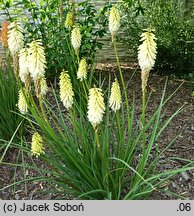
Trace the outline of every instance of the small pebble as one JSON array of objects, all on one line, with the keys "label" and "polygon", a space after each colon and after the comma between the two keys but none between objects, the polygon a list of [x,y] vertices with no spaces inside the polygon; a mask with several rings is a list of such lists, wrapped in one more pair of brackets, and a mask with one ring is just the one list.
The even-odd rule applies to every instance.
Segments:
[{"label": "small pebble", "polygon": [[177,188],[177,184],[174,182],[172,182],[172,186],[175,188]]},{"label": "small pebble", "polygon": [[15,197],[16,200],[19,200],[20,199],[20,195],[18,194],[16,194]]},{"label": "small pebble", "polygon": [[170,164],[166,164],[162,167],[164,167],[164,169],[172,169],[174,167]]},{"label": "small pebble", "polygon": [[192,125],[191,128],[192,131],[194,131],[194,125]]},{"label": "small pebble", "polygon": [[189,175],[185,172],[182,172],[181,175],[187,182],[190,178]]}]

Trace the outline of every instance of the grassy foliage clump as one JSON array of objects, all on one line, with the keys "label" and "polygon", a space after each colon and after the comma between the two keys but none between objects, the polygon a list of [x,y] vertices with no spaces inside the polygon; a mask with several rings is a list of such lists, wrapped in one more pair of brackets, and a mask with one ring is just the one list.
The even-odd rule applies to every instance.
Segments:
[{"label": "grassy foliage clump", "polygon": [[[0,96],[1,100],[0,105],[0,139],[10,140],[12,136],[16,130],[18,126],[23,119],[18,113],[17,115],[18,109],[17,110],[18,96],[18,87],[13,71],[11,67],[9,67],[4,69],[0,69]],[[14,137],[20,137],[23,131],[22,127],[17,131],[17,136]]]}]

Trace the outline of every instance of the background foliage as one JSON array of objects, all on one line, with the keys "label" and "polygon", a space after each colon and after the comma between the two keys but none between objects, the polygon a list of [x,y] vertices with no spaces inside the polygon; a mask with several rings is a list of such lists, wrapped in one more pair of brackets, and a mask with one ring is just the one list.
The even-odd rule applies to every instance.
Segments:
[{"label": "background foliage", "polygon": [[[35,0],[30,1],[26,0],[20,0],[13,2],[7,1],[1,7],[11,22],[17,17],[22,17],[22,21],[26,34],[26,42],[29,42],[35,39],[41,39],[45,48],[47,61],[48,62],[46,76],[50,78],[58,77],[63,68],[69,68],[69,72],[72,78],[77,70],[77,60],[70,42],[70,36],[72,28],[70,29],[65,28],[65,21],[67,13],[72,10],[72,5],[67,1],[63,1],[63,10],[60,9],[60,1],[53,0],[51,1],[42,1],[38,5]],[[105,16],[110,6],[109,3],[98,12],[96,10],[93,4],[89,1],[82,1],[82,2],[75,4],[76,16],[76,21],[80,28],[82,36],[82,45],[80,51],[80,57],[85,57],[90,65],[94,60],[97,48],[102,48],[102,43],[98,42],[98,39],[102,37],[106,34],[105,26],[107,26],[107,16]]]},{"label": "background foliage", "polygon": [[122,38],[127,45],[129,49],[133,50],[136,55],[137,53],[137,48],[139,44],[138,39],[140,38],[141,30],[149,27],[154,28],[157,39],[158,50],[158,54],[156,63],[155,68],[161,71],[172,73],[179,75],[189,74],[194,76],[194,64],[193,60],[194,48],[194,27],[192,24],[192,18],[191,14],[188,16],[185,15],[185,9],[181,2],[181,1],[170,0],[166,1],[162,0],[154,0],[156,1],[148,0],[144,1],[138,1],[134,4],[130,4],[126,3],[121,6],[123,10],[125,15],[123,21],[124,37]]}]

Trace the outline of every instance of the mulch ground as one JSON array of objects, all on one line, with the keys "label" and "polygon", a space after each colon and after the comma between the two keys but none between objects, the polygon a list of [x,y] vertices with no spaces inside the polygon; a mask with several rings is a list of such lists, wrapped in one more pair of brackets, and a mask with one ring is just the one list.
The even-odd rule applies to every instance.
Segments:
[{"label": "mulch ground", "polygon": [[[158,169],[162,171],[174,168],[181,168],[185,163],[177,158],[183,158],[194,161],[194,98],[191,94],[194,88],[194,84],[192,82],[177,80],[168,78],[166,97],[170,95],[181,85],[182,85],[173,97],[168,102],[161,117],[165,119],[173,114],[178,108],[184,104],[185,106],[184,110],[174,118],[165,131],[164,131],[157,144],[159,148],[163,148],[173,139],[178,135],[177,139],[174,142],[161,158],[158,165]],[[50,199],[61,198],[51,193],[44,193],[53,187],[45,183],[41,182],[35,183],[31,182],[26,184],[19,184],[13,191],[13,187],[0,191],[0,199]],[[194,200],[194,170],[191,170],[178,174],[169,181],[165,182],[163,186],[163,190],[169,190],[187,199]],[[160,101],[161,95],[164,88],[166,77],[151,73],[149,78],[148,89],[148,93],[151,93],[147,110],[147,118],[151,115],[158,105]],[[123,72],[124,78],[126,82],[131,79],[127,89],[129,98],[131,100],[135,94],[136,112],[138,118],[141,111],[141,85],[140,72],[136,72],[132,78],[132,75],[134,70],[129,67],[124,67]],[[14,173],[14,167],[0,165],[0,188],[10,184],[13,182],[14,176],[17,180],[21,180],[24,178],[24,173],[22,169],[18,169]],[[97,71],[103,81],[103,79],[108,80],[108,75],[109,73],[114,80],[114,74],[119,78],[117,67],[107,67]],[[154,192],[148,199],[178,199],[172,194],[166,194],[158,192]],[[12,150],[7,153],[5,160],[8,162],[14,162],[17,157],[16,151]],[[29,169],[25,176],[29,177],[36,176],[39,174]],[[35,161],[43,168],[48,168],[38,159]],[[178,159],[170,160],[169,161],[170,156]],[[26,162],[31,162],[26,159]],[[52,97],[50,99],[52,102]]]}]

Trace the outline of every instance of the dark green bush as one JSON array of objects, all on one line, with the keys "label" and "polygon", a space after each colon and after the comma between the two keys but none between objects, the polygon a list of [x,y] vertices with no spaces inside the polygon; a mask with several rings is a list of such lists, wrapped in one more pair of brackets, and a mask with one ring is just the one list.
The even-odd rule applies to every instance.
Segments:
[{"label": "dark green bush", "polygon": [[[12,4],[8,3],[1,6],[5,13],[7,18],[11,21],[16,17],[22,17],[22,21],[26,34],[26,42],[30,42],[35,39],[41,39],[45,48],[47,63],[46,77],[52,79],[59,76],[60,72],[64,69],[69,68],[69,73],[75,83],[77,77],[73,77],[76,73],[77,67],[76,63],[77,59],[71,46],[70,36],[72,28],[68,30],[65,26],[65,22],[67,13],[72,10],[72,5],[67,1],[63,1],[63,10],[61,10],[61,1],[56,0],[48,1],[41,1],[38,5],[35,0],[30,1],[24,0],[17,0]],[[76,13],[76,22],[80,28],[82,36],[82,45],[80,49],[80,57],[85,57],[88,63],[92,63],[95,57],[96,51],[98,48],[102,48],[102,43],[98,42],[98,39],[104,36],[106,32],[105,27],[107,24],[107,16],[104,15],[109,10],[109,4],[98,12],[90,1],[83,1],[78,3],[74,4]],[[17,14],[13,14],[16,10]],[[21,10],[17,8],[23,8]]]},{"label": "dark green bush", "polygon": [[194,27],[192,24],[192,18],[191,14],[188,16],[185,15],[185,8],[179,1],[171,0],[147,0],[145,1],[136,1],[136,4],[129,5],[126,3],[121,6],[125,14],[122,25],[125,33],[123,38],[128,47],[137,54],[137,48],[139,44],[139,40],[142,29],[150,27],[155,29],[155,33],[157,38],[158,50],[157,59],[155,68],[162,71],[173,73],[177,75],[182,74],[180,75],[190,74],[194,69],[194,63],[193,59],[194,49],[194,43],[190,43],[194,40]]}]

